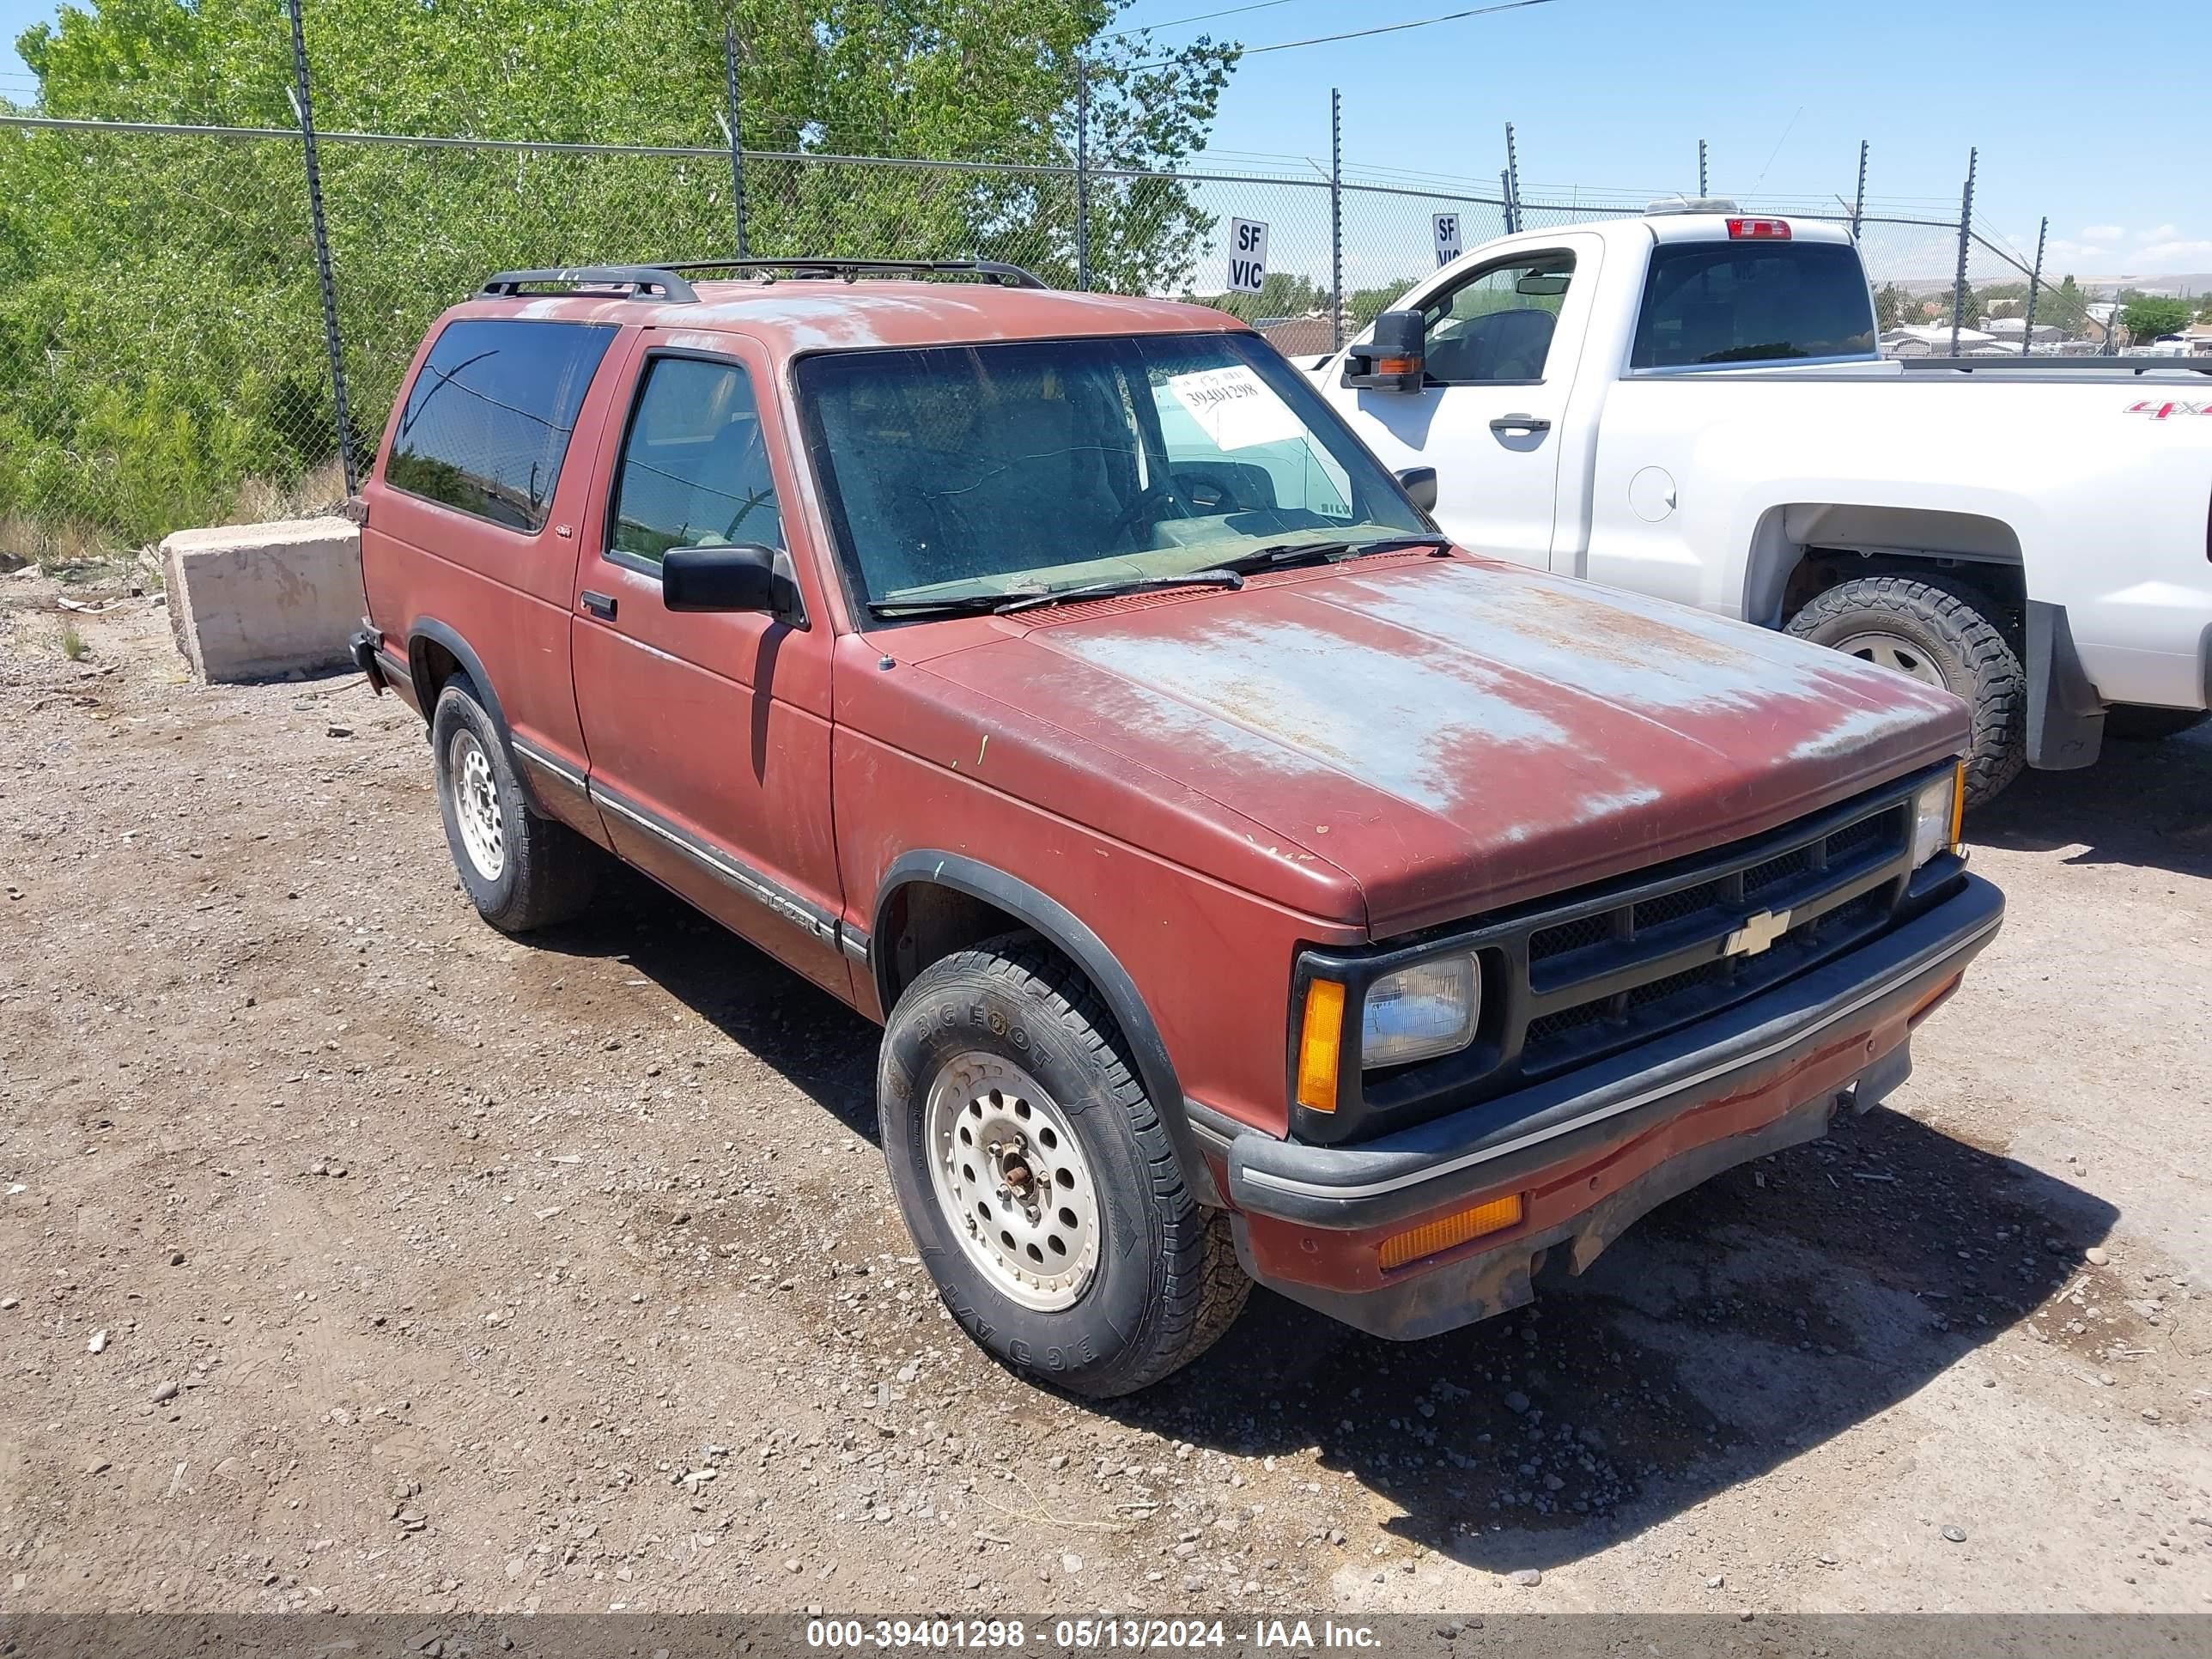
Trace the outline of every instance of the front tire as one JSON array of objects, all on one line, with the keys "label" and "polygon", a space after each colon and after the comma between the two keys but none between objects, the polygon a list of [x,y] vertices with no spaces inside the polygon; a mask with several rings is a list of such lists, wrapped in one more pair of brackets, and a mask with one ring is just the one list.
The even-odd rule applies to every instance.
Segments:
[{"label": "front tire", "polygon": [[1198,1358],[1233,1322],[1249,1292],[1224,1217],[1198,1206],[1185,1185],[1164,1125],[1131,1066],[1119,1030],[1095,991],[1072,965],[1031,934],[1010,934],[932,963],[902,995],[886,1025],[877,1082],[881,1133],[894,1192],[908,1229],[945,1304],[975,1341],[1003,1362],[1078,1395],[1106,1399],[1139,1390]]},{"label": "front tire", "polygon": [[1998,608],[1987,596],[1967,584],[1883,574],[1849,580],[1819,594],[1787,623],[1784,631],[1943,687],[1966,701],[1972,713],[1972,738],[1966,767],[1967,803],[1976,806],[1994,799],[2027,765],[2027,681],[2019,654],[1995,619]]},{"label": "front tire", "polygon": [[541,816],[530,807],[503,743],[468,676],[456,673],[441,686],[433,713],[431,733],[437,792],[448,845],[462,886],[483,919],[504,932],[519,935],[572,918],[588,906],[599,872],[598,851],[564,824]]}]

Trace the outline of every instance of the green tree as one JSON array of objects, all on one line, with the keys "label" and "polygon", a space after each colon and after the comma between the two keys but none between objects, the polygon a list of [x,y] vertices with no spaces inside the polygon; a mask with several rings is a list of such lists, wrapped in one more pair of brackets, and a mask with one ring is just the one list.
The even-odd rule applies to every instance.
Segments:
[{"label": "green tree", "polygon": [[[1074,189],[1064,173],[860,165],[836,158],[860,155],[1064,167],[1075,155],[1078,61],[1085,65],[1092,165],[1124,174],[1170,169],[1203,143],[1237,49],[1206,39],[1167,49],[1116,28],[1125,0],[305,0],[318,125],[329,135],[354,131],[681,147],[698,153],[625,155],[325,143],[322,164],[356,427],[373,441],[417,338],[438,312],[499,267],[711,256],[733,252],[730,175],[721,131],[726,21],[740,46],[749,236],[755,253],[1009,258],[1064,285],[1075,280]],[[100,521],[112,536],[135,539],[230,512],[246,477],[289,483],[330,459],[332,422],[297,143],[0,131],[0,514],[23,507]],[[276,0],[89,0],[19,37],[46,113],[67,117],[289,128],[290,39]],[[1186,282],[1214,222],[1176,179],[1123,177],[1094,183],[1090,229],[1093,286],[1157,292]]]},{"label": "green tree", "polygon": [[1409,276],[1405,278],[1391,279],[1376,286],[1358,289],[1346,295],[1346,306],[1352,330],[1364,330],[1383,311],[1390,308],[1419,281],[1419,277]]},{"label": "green tree", "polygon": [[1258,293],[1230,292],[1206,299],[1204,302],[1249,323],[1299,317],[1328,306],[1328,294],[1307,276],[1273,270],[1265,276]]},{"label": "green tree", "polygon": [[2145,344],[2162,335],[2179,333],[2191,321],[2191,311],[2187,301],[2144,296],[2128,301],[2121,313],[2121,321],[2134,342]]},{"label": "green tree", "polygon": [[1887,331],[1918,319],[1918,306],[1907,293],[1893,283],[1886,283],[1875,295],[1876,318],[1879,330]]}]

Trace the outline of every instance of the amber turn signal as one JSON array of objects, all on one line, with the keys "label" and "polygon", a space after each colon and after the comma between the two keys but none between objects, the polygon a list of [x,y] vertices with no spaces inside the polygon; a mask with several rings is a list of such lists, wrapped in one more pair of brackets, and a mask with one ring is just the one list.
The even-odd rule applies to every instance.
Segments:
[{"label": "amber turn signal", "polygon": [[1524,1214],[1522,1195],[1514,1194],[1485,1201],[1460,1212],[1386,1238],[1379,1248],[1380,1265],[1386,1272],[1438,1254],[1466,1241],[1518,1224]]},{"label": "amber turn signal", "polygon": [[1336,1109],[1346,988],[1336,981],[1317,979],[1310,982],[1304,1007],[1298,1054],[1296,1096],[1298,1103],[1316,1111],[1332,1113]]}]

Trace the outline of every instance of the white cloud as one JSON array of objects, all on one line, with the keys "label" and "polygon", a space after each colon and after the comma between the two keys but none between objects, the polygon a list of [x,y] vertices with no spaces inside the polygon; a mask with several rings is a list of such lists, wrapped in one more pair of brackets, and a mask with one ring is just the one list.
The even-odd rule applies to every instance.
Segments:
[{"label": "white cloud", "polygon": [[2096,225],[2085,228],[2081,234],[2081,241],[2087,243],[2100,243],[2120,240],[2126,234],[2123,228],[2114,225]]},{"label": "white cloud", "polygon": [[2106,251],[2100,246],[2062,238],[2053,238],[2047,245],[2046,264],[2064,261],[2075,261],[2104,258]]},{"label": "white cloud", "polygon": [[2133,269],[2145,273],[2166,272],[2197,272],[2212,270],[2212,240],[2174,240],[2143,246],[2130,258]]},{"label": "white cloud", "polygon": [[2170,223],[2136,232],[2137,240],[2145,242],[2167,242],[2175,240],[2179,234],[2177,227]]}]

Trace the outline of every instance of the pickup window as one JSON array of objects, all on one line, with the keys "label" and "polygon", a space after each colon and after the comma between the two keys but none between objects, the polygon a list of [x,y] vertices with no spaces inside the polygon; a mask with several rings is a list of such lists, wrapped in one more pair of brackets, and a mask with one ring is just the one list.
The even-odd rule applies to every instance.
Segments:
[{"label": "pickup window", "polygon": [[1875,351],[1875,320],[1869,289],[1855,249],[1839,242],[1661,243],[1652,252],[1631,356],[1632,370],[1873,356]]}]

